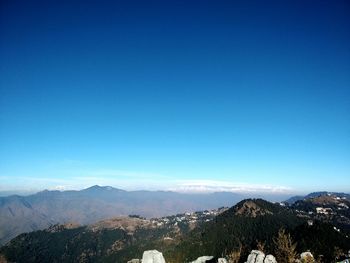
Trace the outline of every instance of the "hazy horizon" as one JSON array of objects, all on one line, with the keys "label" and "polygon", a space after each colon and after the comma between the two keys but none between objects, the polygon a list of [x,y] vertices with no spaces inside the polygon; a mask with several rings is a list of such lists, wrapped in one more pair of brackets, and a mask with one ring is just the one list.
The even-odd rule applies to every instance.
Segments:
[{"label": "hazy horizon", "polygon": [[349,1],[324,2],[300,1],[214,1],[116,2],[104,1],[0,1],[0,191],[37,191],[45,189],[80,189],[95,185],[107,185],[128,190],[165,190],[197,192],[224,191],[289,195],[319,191],[350,192],[350,8]]},{"label": "hazy horizon", "polygon": [[[17,195],[24,196],[36,194],[43,191],[58,191],[62,192],[69,191],[80,191],[88,189],[93,187],[110,188],[121,190],[129,192],[145,191],[158,192],[172,192],[186,194],[202,194],[225,193],[229,193],[236,194],[244,198],[264,198],[268,200],[283,201],[291,197],[296,196],[305,196],[312,193],[317,192],[337,192],[335,191],[329,191],[326,189],[319,189],[314,191],[308,192],[296,191],[292,192],[282,191],[272,191],[257,189],[259,190],[245,189],[231,189],[228,187],[224,188],[202,187],[204,186],[185,188],[169,188],[165,189],[155,188],[124,188],[116,186],[106,185],[92,185],[84,187],[65,187],[43,188],[39,188],[27,189],[29,188],[7,190],[3,191],[0,190],[0,197],[5,197],[13,195]],[[350,194],[350,192],[338,192],[341,193]]]}]

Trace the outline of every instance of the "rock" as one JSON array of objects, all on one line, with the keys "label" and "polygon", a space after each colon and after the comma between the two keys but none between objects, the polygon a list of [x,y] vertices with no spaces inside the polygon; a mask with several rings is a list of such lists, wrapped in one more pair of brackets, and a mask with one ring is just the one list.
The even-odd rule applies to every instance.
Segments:
[{"label": "rock", "polygon": [[247,259],[247,262],[245,263],[263,263],[265,256],[266,255],[262,252],[258,250],[252,250],[250,254]]},{"label": "rock", "polygon": [[311,252],[304,252],[302,253],[301,253],[300,257],[300,261],[303,263],[310,263],[314,262],[314,258]]},{"label": "rock", "polygon": [[156,250],[147,250],[149,251],[144,251],[142,259],[142,263],[165,263],[165,260],[162,253]]},{"label": "rock", "polygon": [[263,262],[266,263],[277,263],[277,262],[274,256],[272,255],[267,255],[264,260]]},{"label": "rock", "polygon": [[245,263],[277,263],[277,262],[274,256],[270,255],[264,256],[266,255],[262,252],[258,250],[252,250],[250,254],[247,259],[247,262]]},{"label": "rock", "polygon": [[215,257],[211,256],[200,256],[202,257],[198,257],[195,261],[190,262],[193,263],[204,263],[213,259]]},{"label": "rock", "polygon": [[140,259],[131,259],[131,260],[126,263],[140,263]]},{"label": "rock", "polygon": [[195,261],[189,262],[192,263],[227,263],[227,260],[224,258],[216,258],[212,256],[200,256],[202,257],[198,257]]}]

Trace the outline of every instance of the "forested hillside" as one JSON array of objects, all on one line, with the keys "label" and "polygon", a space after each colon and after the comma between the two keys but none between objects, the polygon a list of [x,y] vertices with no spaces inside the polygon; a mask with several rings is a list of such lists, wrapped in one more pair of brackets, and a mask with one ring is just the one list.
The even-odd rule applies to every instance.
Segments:
[{"label": "forested hillside", "polygon": [[322,256],[322,262],[333,262],[337,253],[344,253],[350,249],[349,237],[340,230],[335,230],[331,224],[315,221],[311,224],[305,218],[299,217],[297,212],[289,208],[260,199],[247,199],[228,209],[221,209],[216,212],[206,211],[189,214],[179,214],[175,216],[149,220],[137,216],[111,219],[87,226],[80,226],[72,224],[64,225],[56,225],[44,230],[21,235],[11,241],[0,249],[0,253],[8,260],[14,262],[125,262],[133,258],[141,258],[143,251],[153,249],[162,251],[167,262],[189,262],[203,255],[211,255],[217,257],[227,257],[234,254],[239,262],[244,262],[251,250],[258,248],[266,253],[277,254],[279,249],[276,240],[281,229],[296,243],[295,254],[310,250],[317,257]]}]

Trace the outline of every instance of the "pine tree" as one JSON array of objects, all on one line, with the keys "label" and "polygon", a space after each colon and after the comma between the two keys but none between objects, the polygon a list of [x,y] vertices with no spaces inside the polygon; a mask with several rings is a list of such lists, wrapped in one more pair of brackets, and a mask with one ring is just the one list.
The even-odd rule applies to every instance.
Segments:
[{"label": "pine tree", "polygon": [[228,263],[238,263],[241,257],[242,250],[242,246],[241,243],[240,243],[238,248],[234,249],[229,253],[228,253],[226,257],[227,257]]},{"label": "pine tree", "polygon": [[296,243],[294,243],[289,233],[286,233],[285,229],[281,228],[278,233],[277,237],[274,238],[275,249],[275,253],[276,257],[278,263],[291,263],[295,262],[297,256],[296,249]]},{"label": "pine tree", "polygon": [[265,253],[265,245],[266,243],[262,241],[257,241],[257,249],[260,251]]}]

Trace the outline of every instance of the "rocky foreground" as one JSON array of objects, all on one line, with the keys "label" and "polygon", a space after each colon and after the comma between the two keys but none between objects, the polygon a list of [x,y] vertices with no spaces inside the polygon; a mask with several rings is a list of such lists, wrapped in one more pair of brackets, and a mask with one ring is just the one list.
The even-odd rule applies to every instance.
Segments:
[{"label": "rocky foreground", "polygon": [[[166,263],[162,253],[156,250],[148,250],[143,253],[142,259],[132,259],[126,263]],[[266,255],[262,252],[258,250],[252,250],[247,259],[246,263],[277,263],[276,258],[272,255]],[[212,256],[202,256],[189,263],[230,263],[231,261],[224,258],[216,258]],[[300,258],[295,262],[306,263],[310,263],[315,262],[313,255],[309,252],[302,252]],[[344,263],[347,261],[343,261]]]}]

